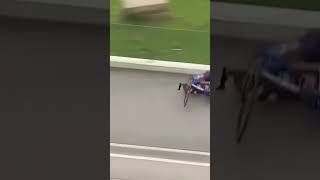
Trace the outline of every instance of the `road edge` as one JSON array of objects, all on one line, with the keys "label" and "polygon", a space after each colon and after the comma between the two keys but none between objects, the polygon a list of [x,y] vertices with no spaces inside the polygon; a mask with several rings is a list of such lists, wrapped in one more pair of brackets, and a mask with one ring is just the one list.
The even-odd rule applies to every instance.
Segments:
[{"label": "road edge", "polygon": [[110,56],[110,67],[113,68],[122,68],[129,69],[144,70],[151,71],[166,72],[170,73],[187,74],[199,74],[204,72],[210,70],[210,65],[197,64],[189,63],[176,62],[159,60],[146,59],[136,58],[126,57],[114,56]]},{"label": "road edge", "polygon": [[[243,4],[222,2],[211,2],[211,20],[217,20],[231,22],[247,23],[260,24],[271,25],[292,27],[299,28],[318,28],[320,27],[318,23],[316,23],[320,17],[320,11],[316,11],[296,9],[284,8],[264,6]],[[309,21],[305,21],[306,18]]]},{"label": "road edge", "polygon": [[[320,11],[313,11],[297,9],[283,8],[264,6],[222,2],[211,2],[211,23],[214,24],[213,31],[215,36],[219,36],[251,40],[268,41],[272,41],[276,42],[281,41],[290,41],[297,38],[306,32],[306,30],[314,28],[320,28],[319,24],[315,23],[320,17]],[[304,20],[308,18],[308,22]]]}]

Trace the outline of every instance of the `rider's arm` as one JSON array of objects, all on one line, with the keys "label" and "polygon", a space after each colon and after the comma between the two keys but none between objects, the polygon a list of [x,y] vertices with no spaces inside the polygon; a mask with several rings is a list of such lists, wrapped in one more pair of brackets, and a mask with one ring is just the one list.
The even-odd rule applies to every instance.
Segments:
[{"label": "rider's arm", "polygon": [[200,84],[205,85],[210,85],[210,81],[206,81],[204,80],[200,82]]}]

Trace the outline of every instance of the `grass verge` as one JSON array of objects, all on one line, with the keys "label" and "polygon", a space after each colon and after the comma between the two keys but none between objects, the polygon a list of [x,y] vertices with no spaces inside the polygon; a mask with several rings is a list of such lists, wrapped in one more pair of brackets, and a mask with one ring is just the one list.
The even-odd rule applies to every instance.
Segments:
[{"label": "grass verge", "polygon": [[170,10],[169,14],[151,19],[124,19],[121,12],[121,0],[111,0],[110,5],[110,25],[110,42],[111,46],[110,53],[115,56],[123,56],[140,58],[155,59],[171,61],[186,62],[202,64],[210,64],[210,1],[206,0],[189,1],[181,0],[170,0]]}]

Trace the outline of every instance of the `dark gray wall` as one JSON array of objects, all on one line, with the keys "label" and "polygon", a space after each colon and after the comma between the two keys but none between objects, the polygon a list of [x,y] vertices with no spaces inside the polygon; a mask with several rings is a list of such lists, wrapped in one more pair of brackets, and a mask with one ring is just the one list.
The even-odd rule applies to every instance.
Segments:
[{"label": "dark gray wall", "polygon": [[91,1],[85,0],[21,0],[19,1],[28,2],[40,3],[55,4],[68,5],[82,7],[100,8],[104,9],[108,9],[109,7],[109,1],[105,0],[106,1],[98,0],[89,0]]},{"label": "dark gray wall", "polygon": [[24,18],[45,20],[56,21],[61,21],[75,23],[98,24],[103,25],[109,23],[109,8],[106,7],[107,2],[105,1],[92,1],[85,1],[89,3],[85,3],[84,1],[77,1],[71,0],[63,2],[47,0],[43,0],[43,2],[40,0],[27,0],[23,1],[8,1],[0,2],[0,15],[3,16],[15,17]]},{"label": "dark gray wall", "polygon": [[0,140],[1,144],[0,155],[1,168],[0,179],[45,179],[49,180],[64,179],[102,179],[107,170],[104,159],[107,155],[108,120],[107,116],[109,109],[106,105],[109,97],[107,85],[109,80],[103,60],[108,58],[108,34],[105,26],[81,25],[12,19],[0,17],[0,42],[0,77],[1,81],[0,92]]}]

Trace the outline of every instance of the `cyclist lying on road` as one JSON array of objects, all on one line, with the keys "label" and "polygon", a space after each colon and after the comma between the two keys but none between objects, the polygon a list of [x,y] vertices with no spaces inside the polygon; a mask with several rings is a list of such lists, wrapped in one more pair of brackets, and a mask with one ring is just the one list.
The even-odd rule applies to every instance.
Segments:
[{"label": "cyclist lying on road", "polygon": [[268,68],[275,73],[286,70],[291,69],[304,71],[311,70],[320,69],[316,66],[314,66],[314,63],[319,63],[320,66],[320,30],[313,30],[308,32],[304,35],[297,41],[291,44],[282,44],[278,46],[270,48],[265,51],[264,56],[266,60],[264,65]]},{"label": "cyclist lying on road", "polygon": [[[301,72],[320,71],[320,30],[311,30],[305,34],[299,39],[295,42],[291,44],[284,44],[274,47],[268,49],[264,52],[263,57],[263,62],[262,66],[270,72],[277,76],[284,72],[293,71],[297,72]],[[275,92],[274,88],[270,87],[267,89],[263,90],[259,96],[261,100],[266,100],[269,96]],[[305,76],[306,78],[307,84],[314,84],[315,80],[314,76]]]},{"label": "cyclist lying on road", "polygon": [[206,71],[205,73],[198,75],[192,77],[192,87],[189,92],[194,94],[199,93],[204,93],[206,96],[210,96],[210,71]]}]

